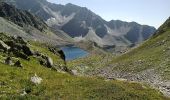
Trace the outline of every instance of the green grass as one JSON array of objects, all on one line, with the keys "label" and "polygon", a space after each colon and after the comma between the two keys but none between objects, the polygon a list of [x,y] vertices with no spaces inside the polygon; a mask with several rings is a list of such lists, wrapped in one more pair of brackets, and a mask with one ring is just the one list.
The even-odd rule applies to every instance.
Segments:
[{"label": "green grass", "polygon": [[110,62],[114,56],[114,55],[108,52],[106,52],[100,49],[101,48],[94,47],[93,50],[89,51],[89,55],[85,57],[73,60],[67,61],[67,67],[74,70],[77,70],[78,73],[82,75],[87,75],[92,72],[97,70],[98,69],[106,66],[108,62]]},{"label": "green grass", "polygon": [[[0,73],[0,80],[1,84],[0,91],[0,98],[14,98],[12,99],[24,98],[31,99],[29,98],[35,99],[39,98],[40,99],[54,99],[75,100],[104,100],[120,100],[124,99],[129,100],[166,100],[166,98],[162,96],[162,94],[155,90],[143,85],[136,83],[132,83],[117,81],[116,80],[110,81],[106,81],[102,79],[98,78],[80,77],[72,76],[68,74],[62,74],[44,67],[40,66],[37,61],[33,58],[32,57],[30,62],[22,60],[24,67],[23,69],[5,65],[4,64],[0,64],[1,68]],[[43,80],[42,84],[38,85],[35,85],[30,82],[30,77],[35,75],[34,74],[34,73],[38,73],[36,74],[41,77]],[[24,97],[20,96],[21,93],[24,88],[27,90],[31,90],[31,93]]]},{"label": "green grass", "polygon": [[[60,73],[54,70],[45,67],[40,65],[36,57],[30,57],[30,61],[25,60],[21,59],[20,60],[23,65],[23,68],[17,68],[13,66],[9,66],[4,64],[0,61],[0,99],[17,99],[15,100],[22,99],[34,100],[41,99],[51,99],[55,100],[59,99],[66,100],[168,100],[168,98],[165,98],[161,93],[156,90],[152,89],[146,85],[143,85],[138,83],[119,81],[115,80],[109,81],[104,80],[103,78],[93,77],[83,77],[73,76],[66,73]],[[63,63],[62,59],[58,55],[54,55],[54,54],[48,51],[48,48],[41,44],[37,43],[31,43],[32,45],[30,47],[35,50],[37,50],[53,58],[54,62],[59,65]],[[42,83],[38,85],[34,85],[34,84],[30,82],[30,78],[36,74],[43,79]],[[19,95],[23,92],[23,88],[24,89],[31,92],[25,96],[23,96]],[[4,60],[3,56],[7,56],[3,53],[0,53],[0,60]],[[91,58],[91,60],[100,60],[103,58],[102,57],[98,57],[97,59],[94,57],[95,58]]]}]

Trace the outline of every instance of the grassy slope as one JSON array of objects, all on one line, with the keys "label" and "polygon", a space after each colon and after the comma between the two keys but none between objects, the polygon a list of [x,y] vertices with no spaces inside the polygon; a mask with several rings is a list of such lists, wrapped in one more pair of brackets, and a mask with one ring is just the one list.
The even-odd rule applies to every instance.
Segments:
[{"label": "grassy slope", "polygon": [[99,68],[103,68],[103,66],[104,66],[110,61],[112,60],[108,58],[112,58],[112,55],[110,54],[106,54],[100,53],[102,54],[96,54],[92,53],[86,57],[79,59],[72,60],[67,62],[67,65],[70,69],[77,70],[78,74],[84,75],[88,75]]},{"label": "grassy slope", "polygon": [[[150,69],[152,69],[162,76],[162,78],[166,80],[170,80],[170,19],[168,19],[158,30],[156,35],[150,39],[146,41],[138,47],[135,48],[128,52],[117,57],[114,57],[110,54],[94,54],[89,56],[91,57],[88,57],[76,60],[70,61],[68,62],[68,66],[73,69],[77,69],[80,73],[86,73],[84,74],[94,73],[91,71],[95,71],[97,69],[108,67],[110,67],[110,70],[117,71],[124,73],[124,72],[128,73],[128,72],[132,73],[136,73],[144,71]],[[85,66],[87,70],[83,70],[86,69],[82,66]]]},{"label": "grassy slope", "polygon": [[163,79],[170,80],[170,28],[166,25],[168,21],[166,21],[166,23],[159,28],[157,35],[148,40],[140,46],[134,49],[129,52],[118,57],[113,59],[113,60],[110,64],[114,65],[117,64],[117,66],[112,69],[114,70],[118,70],[124,72],[132,72],[134,73],[143,71],[147,69],[153,69],[161,75]]},{"label": "grassy slope", "polygon": [[[2,53],[0,53],[0,97],[1,99],[5,98],[12,99],[12,98],[17,99],[21,99],[25,98],[30,99],[55,99],[59,98],[67,100],[74,100],[91,99],[102,100],[106,99],[115,100],[113,99],[120,100],[124,99],[131,100],[164,100],[168,99],[164,97],[163,98],[162,94],[155,90],[143,85],[136,83],[132,83],[117,81],[116,80],[110,81],[105,81],[104,79],[98,78],[79,77],[68,75],[70,74],[63,74],[47,68],[40,65],[36,58],[32,57],[30,61],[28,61],[21,59],[21,61],[23,64],[23,69],[21,68],[17,68],[12,66],[4,65],[2,62],[4,58],[6,55]],[[37,49],[42,52],[53,58],[56,64],[62,64],[62,60],[56,55],[54,55],[50,52],[48,50],[45,46],[37,44],[38,43],[31,43],[33,44],[32,48]],[[30,77],[35,75],[35,73],[43,79],[43,83],[39,85],[35,85],[30,82]],[[31,90],[31,93],[24,97],[20,97],[20,95],[25,87],[26,90]]]}]

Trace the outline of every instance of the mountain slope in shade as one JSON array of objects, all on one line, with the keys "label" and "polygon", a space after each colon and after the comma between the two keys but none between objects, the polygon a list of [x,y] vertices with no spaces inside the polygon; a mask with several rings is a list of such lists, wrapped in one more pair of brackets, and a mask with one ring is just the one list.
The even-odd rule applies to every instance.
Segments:
[{"label": "mountain slope in shade", "polygon": [[[49,26],[53,27],[53,29],[60,29],[67,33],[70,36],[76,39],[86,40],[90,40],[95,42],[101,46],[108,45],[124,46],[124,45],[128,46],[128,45],[141,43],[143,41],[147,39],[155,32],[155,28],[145,25],[141,25],[134,22],[130,23],[116,20],[117,21],[113,20],[108,22],[102,19],[102,18],[91,11],[84,7],[81,7],[71,4],[62,5],[50,3],[45,0],[25,0],[27,1],[19,0],[4,0],[7,2],[12,4],[21,9],[27,10],[39,16],[44,19]],[[89,36],[89,34],[93,34],[93,33],[97,34],[92,36],[95,36],[91,38],[85,38]],[[111,38],[105,38],[109,36]],[[118,41],[121,44],[117,44]],[[91,30],[92,28],[93,32]]]},{"label": "mountain slope in shade", "polygon": [[[56,31],[52,32],[49,27],[48,27],[44,21],[39,18],[35,16],[29,12],[18,9],[13,6],[7,4],[2,2],[0,2],[0,32],[4,32],[10,35],[15,35],[20,36],[28,40],[31,40],[48,43],[54,45],[68,44],[67,42],[70,38],[69,36],[65,35],[65,33],[61,31]],[[61,35],[59,34],[62,33]]]},{"label": "mountain slope in shade", "polygon": [[25,26],[26,27],[29,25],[36,28],[37,29],[41,31],[45,30],[46,28],[47,30],[48,25],[47,27],[46,23],[42,22],[44,21],[42,20],[39,18],[38,18],[27,11],[22,11],[18,9],[17,9],[14,7],[5,3],[1,2],[0,3],[0,17],[6,18],[6,19],[11,21],[20,26],[23,27]]}]

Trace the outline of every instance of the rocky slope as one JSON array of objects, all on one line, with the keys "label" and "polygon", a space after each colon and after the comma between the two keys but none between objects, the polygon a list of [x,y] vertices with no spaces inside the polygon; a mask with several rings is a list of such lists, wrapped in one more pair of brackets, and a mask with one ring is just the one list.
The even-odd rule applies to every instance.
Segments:
[{"label": "rocky slope", "polygon": [[42,31],[48,28],[48,27],[44,22],[44,21],[28,12],[29,11],[24,11],[17,9],[13,6],[9,5],[6,3],[0,2],[0,17],[2,17],[13,22],[18,25],[22,27],[27,27],[29,25],[36,28],[37,29],[41,31]]},{"label": "rocky slope", "polygon": [[71,38],[64,33],[65,32],[59,31],[55,31],[51,30],[43,20],[27,11],[25,11],[15,8],[15,7],[3,2],[0,2],[0,20],[1,24],[0,28],[0,32],[4,32],[6,33],[14,36],[15,35],[20,36],[28,40],[32,40],[36,41],[43,42],[55,45],[67,44],[68,42],[66,41],[71,41]]},{"label": "rocky slope", "polygon": [[130,45],[132,46],[135,44],[141,43],[143,41],[147,39],[155,32],[155,28],[145,25],[141,25],[134,22],[129,22],[131,23],[115,20],[113,20],[108,22],[102,19],[102,18],[91,11],[84,7],[80,7],[72,4],[62,5],[50,3],[45,0],[29,0],[25,1],[21,0],[6,0],[4,1],[12,4],[21,9],[27,10],[35,14],[43,19],[44,19],[49,26],[53,27],[53,29],[60,29],[67,33],[69,36],[73,37],[76,41],[85,40],[89,40],[95,42],[100,46],[102,47],[106,45],[111,45],[111,46],[115,45],[115,47],[119,47],[123,46],[125,47]]},{"label": "rocky slope", "polygon": [[148,40],[138,47],[133,49],[130,51],[118,57],[114,58],[108,63],[109,64],[104,65],[109,67],[100,68],[95,73],[91,72],[94,74],[96,74],[109,78],[122,78],[133,81],[136,81],[148,83],[160,90],[165,94],[165,95],[170,96],[170,68],[169,64],[170,58],[170,33],[170,17],[156,32],[153,37]]},{"label": "rocky slope", "polygon": [[124,54],[117,56],[112,55],[114,54],[106,54],[100,53],[98,54],[94,53],[91,55],[85,58],[74,60],[67,63],[68,67],[76,72],[77,75],[97,76],[101,76],[112,80],[113,79],[117,79],[130,81],[143,82],[152,86],[157,89],[161,90],[162,93],[167,96],[170,96],[170,46],[170,17],[155,33],[151,38],[139,46],[129,51]]}]

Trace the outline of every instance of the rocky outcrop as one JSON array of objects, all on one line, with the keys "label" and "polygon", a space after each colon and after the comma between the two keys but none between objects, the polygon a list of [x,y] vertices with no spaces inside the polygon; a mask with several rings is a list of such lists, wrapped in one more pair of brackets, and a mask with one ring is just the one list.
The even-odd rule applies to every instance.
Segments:
[{"label": "rocky outcrop", "polygon": [[3,51],[7,51],[11,48],[9,46],[2,41],[0,39],[0,49],[5,50]]},{"label": "rocky outcrop", "polygon": [[61,58],[65,61],[66,61],[66,58],[64,53],[63,50],[59,50],[58,53],[59,53]]},{"label": "rocky outcrop", "polygon": [[33,55],[33,51],[28,47],[26,41],[21,38],[22,37],[19,37],[15,38],[11,39],[13,40],[5,41],[5,43],[10,47],[9,52],[11,52],[16,56],[24,59],[29,60],[29,56]]},{"label": "rocky outcrop", "polygon": [[40,58],[39,62],[40,60],[40,64],[49,68],[52,68],[53,66],[53,62],[52,58],[45,55],[41,54]]}]

